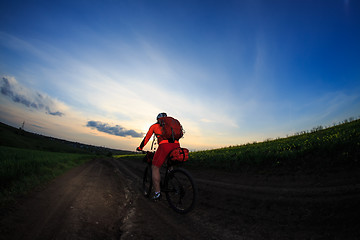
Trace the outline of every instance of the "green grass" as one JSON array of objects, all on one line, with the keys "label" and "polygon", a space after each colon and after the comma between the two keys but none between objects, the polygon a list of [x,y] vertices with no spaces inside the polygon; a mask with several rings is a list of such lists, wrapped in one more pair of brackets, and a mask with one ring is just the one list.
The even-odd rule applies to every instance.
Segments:
[{"label": "green grass", "polygon": [[126,154],[130,151],[124,151],[95,146],[44,136],[19,129],[0,123],[0,207],[8,204],[14,201],[17,197],[22,196],[33,189],[49,181],[69,169],[79,165],[98,155],[111,157],[114,154]]},{"label": "green grass", "polygon": [[13,201],[17,197],[25,194],[34,188],[49,181],[69,169],[82,164],[91,159],[94,155],[82,154],[49,152],[0,146],[0,206],[3,206],[8,203]]},{"label": "green grass", "polygon": [[[360,120],[356,120],[326,129],[319,127],[308,133],[298,134],[294,136],[275,140],[211,150],[192,152],[190,153],[188,162],[185,163],[185,167],[202,169],[206,168],[211,169],[219,169],[238,172],[245,171],[251,171],[263,174],[277,174],[281,173],[290,174],[294,173],[307,174],[318,174],[336,171],[342,171],[360,169]],[[120,156],[139,161],[145,156],[142,154]]]},{"label": "green grass", "polygon": [[308,171],[306,172],[326,171],[340,169],[349,169],[360,166],[360,120],[354,121],[329,128],[306,133],[296,136],[258,143],[250,144],[207,151],[191,152],[189,160],[187,164],[192,167],[204,168],[213,168],[237,171],[240,170],[260,170],[264,172],[269,171],[282,169],[288,171],[297,172]]}]

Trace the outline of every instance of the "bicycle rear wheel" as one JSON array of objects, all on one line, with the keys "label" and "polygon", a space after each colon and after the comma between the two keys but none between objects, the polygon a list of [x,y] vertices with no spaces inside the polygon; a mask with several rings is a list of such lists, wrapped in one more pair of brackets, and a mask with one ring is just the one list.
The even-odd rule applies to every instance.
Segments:
[{"label": "bicycle rear wheel", "polygon": [[145,169],[144,171],[142,187],[143,187],[143,193],[145,197],[149,197],[151,193],[152,189],[152,172],[151,165],[148,164]]},{"label": "bicycle rear wheel", "polygon": [[196,202],[197,196],[197,189],[193,179],[189,172],[184,169],[179,168],[174,170],[170,171],[165,181],[165,191],[168,203],[172,209],[179,213],[183,214],[187,213],[193,209]]}]

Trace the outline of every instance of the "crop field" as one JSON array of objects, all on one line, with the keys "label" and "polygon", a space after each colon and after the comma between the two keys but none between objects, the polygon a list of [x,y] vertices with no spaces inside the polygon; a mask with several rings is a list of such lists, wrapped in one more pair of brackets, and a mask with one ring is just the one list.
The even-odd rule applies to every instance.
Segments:
[{"label": "crop field", "polygon": [[49,152],[0,146],[0,206],[10,201],[15,197],[24,194],[35,187],[50,180],[71,168],[84,163],[93,157],[92,155],[82,154]]},{"label": "crop field", "polygon": [[[284,138],[262,142],[229,147],[218,149],[202,151],[197,151],[189,153],[189,160],[185,163],[186,167],[193,168],[204,168],[221,169],[227,171],[256,171],[262,173],[280,173],[283,171],[297,173],[318,173],[330,171],[351,169],[360,166],[360,120],[356,120],[325,129],[317,128],[311,131]],[[120,155],[115,157],[139,160],[143,158],[144,154],[138,154],[134,155]]]},{"label": "crop field", "polygon": [[325,129],[319,128],[307,133],[303,133],[295,136],[274,140],[213,150],[193,152],[190,155],[188,165],[194,167],[204,167],[230,170],[234,171],[243,170],[252,170],[254,169],[264,171],[284,169],[294,171],[326,171],[330,169],[343,168],[349,168],[360,165],[360,119]]}]

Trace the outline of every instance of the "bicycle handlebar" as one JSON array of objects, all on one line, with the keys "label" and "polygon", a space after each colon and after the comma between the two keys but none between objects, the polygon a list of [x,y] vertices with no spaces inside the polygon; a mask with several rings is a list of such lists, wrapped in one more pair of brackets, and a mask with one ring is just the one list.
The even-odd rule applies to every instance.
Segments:
[{"label": "bicycle handlebar", "polygon": [[136,151],[141,152],[144,154],[148,154],[146,153],[151,152],[149,151],[141,150],[137,148]]}]

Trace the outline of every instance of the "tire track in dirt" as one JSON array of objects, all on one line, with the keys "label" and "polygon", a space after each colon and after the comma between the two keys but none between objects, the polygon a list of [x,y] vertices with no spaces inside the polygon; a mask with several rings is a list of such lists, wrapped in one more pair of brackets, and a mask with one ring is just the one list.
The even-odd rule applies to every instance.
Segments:
[{"label": "tire track in dirt", "polygon": [[[135,199],[134,211],[135,213],[124,222],[126,233],[125,231],[121,239],[200,239],[220,239],[220,236],[214,238],[214,232],[209,236],[210,229],[204,229],[199,225],[198,221],[193,218],[191,214],[183,215],[176,213],[168,206],[165,195],[162,200],[162,201],[154,203],[142,195],[141,185],[142,181],[142,171],[133,168],[121,161],[113,162],[121,174],[128,177],[128,188],[132,190],[132,199]],[[146,165],[139,165],[139,167],[143,167]]]},{"label": "tire track in dirt", "polygon": [[351,179],[347,174],[334,181],[325,180],[319,184],[317,179],[314,183],[306,178],[295,182],[293,177],[281,176],[275,180],[267,177],[225,173],[220,171],[190,170],[198,186],[199,200],[193,211],[185,215],[177,214],[168,206],[165,195],[161,202],[154,203],[144,197],[141,190],[142,176],[145,164],[140,161],[134,161],[123,159],[97,159],[71,170],[59,177],[42,189],[28,196],[17,204],[14,209],[0,219],[0,239],[157,239],[222,239],[226,240],[237,239],[347,239],[360,239],[359,181],[356,174]]},{"label": "tire track in dirt", "polygon": [[[360,233],[360,209],[358,205],[360,198],[360,186],[359,181],[347,180],[347,176],[343,177],[340,185],[327,180],[319,185],[318,179],[312,183],[306,177],[297,182],[293,182],[294,176],[280,176],[281,182],[268,180],[267,177],[257,176],[257,180],[252,182],[239,176],[232,176],[216,171],[217,177],[213,179],[212,174],[191,170],[199,189],[199,201],[194,211],[189,214],[186,222],[190,224],[180,226],[190,227],[194,224],[197,228],[198,237],[207,232],[207,239],[323,239],[359,239]],[[137,177],[138,184],[141,184],[142,169],[146,168],[143,163],[124,159],[119,161],[124,169]],[[243,179],[246,184],[241,185]],[[162,209],[171,210],[164,207]]]},{"label": "tire track in dirt", "polygon": [[121,235],[121,226],[123,215],[128,215],[123,211],[126,210],[127,200],[124,195],[123,186],[123,179],[116,174],[111,166],[104,159],[97,159],[71,170],[54,180],[45,187],[21,200],[8,215],[1,219],[0,239],[99,239],[120,239]]},{"label": "tire track in dirt", "polygon": [[233,184],[204,179],[194,178],[200,184],[204,184],[223,189],[227,189],[230,191],[236,191],[242,193],[250,198],[264,198],[288,201],[290,200],[295,201],[322,201],[329,201],[352,198],[355,196],[360,196],[360,183],[351,185],[338,186],[330,187],[311,187],[298,188],[280,187],[258,186],[253,186]]}]

